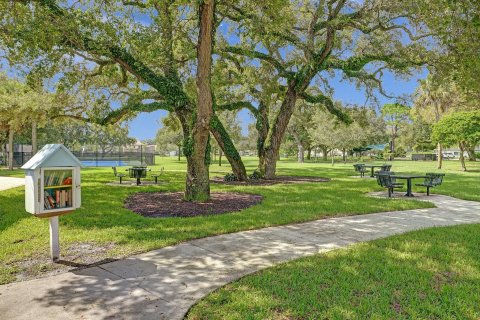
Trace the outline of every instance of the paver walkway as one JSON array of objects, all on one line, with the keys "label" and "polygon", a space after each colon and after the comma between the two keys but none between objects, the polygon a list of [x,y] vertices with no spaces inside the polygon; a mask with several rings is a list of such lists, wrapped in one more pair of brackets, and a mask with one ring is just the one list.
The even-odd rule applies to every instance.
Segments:
[{"label": "paver walkway", "polygon": [[24,178],[6,177],[0,177],[0,191],[1,191],[17,187],[22,186],[25,184],[25,180]]},{"label": "paver walkway", "polygon": [[298,224],[223,235],[195,240],[99,266],[46,278],[0,286],[0,318],[7,319],[181,319],[195,301],[217,288],[244,275],[275,264],[304,256],[339,248],[360,241],[365,241],[427,227],[474,223],[480,223],[480,202],[465,201],[443,196],[432,196],[427,199],[436,204],[438,208],[391,212],[327,219]]}]

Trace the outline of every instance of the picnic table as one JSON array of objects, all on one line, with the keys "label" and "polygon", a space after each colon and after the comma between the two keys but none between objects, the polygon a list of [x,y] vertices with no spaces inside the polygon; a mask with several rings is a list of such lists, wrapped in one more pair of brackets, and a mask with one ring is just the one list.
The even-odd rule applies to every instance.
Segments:
[{"label": "picnic table", "polygon": [[394,174],[396,175],[391,175],[392,178],[401,179],[403,179],[407,180],[407,193],[404,195],[407,197],[414,197],[413,193],[412,192],[412,184],[411,180],[414,179],[422,178],[424,179],[428,177],[426,175],[410,174]]},{"label": "picnic table", "polygon": [[141,183],[141,178],[146,178],[147,172],[147,167],[130,167],[132,168],[128,168],[130,178],[135,178],[137,179],[137,183],[135,184],[140,185]]},{"label": "picnic table", "polygon": [[364,167],[369,168],[371,168],[371,173],[370,177],[374,177],[374,169],[377,168],[382,168],[386,165],[364,165]]}]

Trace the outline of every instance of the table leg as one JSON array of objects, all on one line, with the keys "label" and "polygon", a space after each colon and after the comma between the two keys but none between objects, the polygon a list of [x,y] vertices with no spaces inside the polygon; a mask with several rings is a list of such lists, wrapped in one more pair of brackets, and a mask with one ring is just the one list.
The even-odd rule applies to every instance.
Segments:
[{"label": "table leg", "polygon": [[140,179],[141,178],[137,178],[137,185],[140,185],[141,184]]},{"label": "table leg", "polygon": [[374,177],[374,167],[372,167],[371,170],[371,177]]},{"label": "table leg", "polygon": [[405,196],[410,197],[414,197],[413,193],[411,191],[412,187],[411,183],[411,179],[407,179],[407,194],[406,192]]}]

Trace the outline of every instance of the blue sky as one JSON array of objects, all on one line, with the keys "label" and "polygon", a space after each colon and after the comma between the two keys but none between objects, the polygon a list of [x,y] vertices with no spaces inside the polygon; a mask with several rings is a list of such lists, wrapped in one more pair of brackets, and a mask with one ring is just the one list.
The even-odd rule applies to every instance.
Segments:
[{"label": "blue sky", "polygon": [[[141,140],[154,138],[157,130],[161,127],[159,119],[167,115],[167,111],[157,111],[150,113],[141,113],[135,119],[130,122],[129,127],[131,136]],[[392,74],[386,73],[383,78],[383,84],[385,91],[389,94],[396,96],[411,95],[415,90],[418,84],[418,80],[425,78],[427,74],[425,70],[413,76],[409,80],[401,79],[396,79]],[[361,89],[357,89],[354,84],[349,83],[345,81],[341,82],[339,78],[333,78],[330,84],[334,90],[334,98],[341,101],[345,104],[351,104],[364,105],[367,97],[365,91]],[[247,132],[248,124],[254,121],[253,118],[247,110],[242,110],[239,114],[239,119],[241,122],[244,136]],[[395,101],[377,93],[377,97],[381,105]]]}]

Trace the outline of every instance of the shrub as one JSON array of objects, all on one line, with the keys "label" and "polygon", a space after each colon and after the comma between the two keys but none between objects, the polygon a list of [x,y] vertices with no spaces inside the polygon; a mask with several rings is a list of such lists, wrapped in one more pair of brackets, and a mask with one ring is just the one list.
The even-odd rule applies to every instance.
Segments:
[{"label": "shrub", "polygon": [[404,157],[406,156],[406,152],[402,147],[398,147],[395,151],[394,156],[397,157]]},{"label": "shrub", "polygon": [[255,170],[250,176],[249,174],[249,179],[252,180],[260,180],[261,178],[261,176],[258,170]]},{"label": "shrub", "polygon": [[223,179],[226,182],[238,181],[238,179],[235,175],[234,173],[229,173],[225,175]]}]

